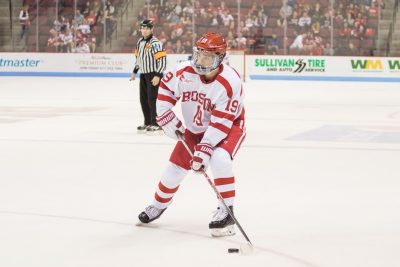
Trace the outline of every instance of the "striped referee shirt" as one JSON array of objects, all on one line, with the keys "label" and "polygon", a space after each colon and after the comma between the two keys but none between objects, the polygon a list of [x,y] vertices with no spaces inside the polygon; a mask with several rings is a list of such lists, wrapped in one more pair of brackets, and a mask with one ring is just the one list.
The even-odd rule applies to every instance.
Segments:
[{"label": "striped referee shirt", "polygon": [[139,71],[144,74],[147,73],[156,73],[157,76],[162,77],[164,71],[166,67],[166,52],[163,47],[162,43],[155,37],[151,35],[146,39],[143,37],[138,40],[136,48],[134,52],[136,59],[135,67],[133,71],[135,74]]}]

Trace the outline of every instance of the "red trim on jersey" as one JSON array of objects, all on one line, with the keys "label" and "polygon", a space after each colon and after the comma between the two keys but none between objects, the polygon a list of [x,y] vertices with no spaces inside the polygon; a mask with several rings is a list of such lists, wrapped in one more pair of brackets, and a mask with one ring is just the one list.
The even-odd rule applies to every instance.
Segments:
[{"label": "red trim on jersey", "polygon": [[160,87],[168,91],[173,95],[174,95],[174,92],[163,82],[161,82],[160,85]]},{"label": "red trim on jersey", "polygon": [[230,132],[224,140],[225,141],[219,142],[221,143],[216,146],[225,149],[231,156],[233,158],[240,148],[241,143],[244,141],[246,135],[245,133],[245,129],[242,129],[237,126],[233,125],[231,130]]},{"label": "red trim on jersey", "polygon": [[164,198],[160,197],[156,192],[155,194],[155,198],[158,202],[162,203],[166,203],[170,201],[172,198],[173,197],[168,198]]},{"label": "red trim on jersey", "polygon": [[245,110],[243,106],[240,114],[234,121],[233,124],[239,126],[242,130],[244,126],[245,114]]},{"label": "red trim on jersey", "polygon": [[193,68],[194,67],[188,66],[184,67],[184,68],[177,71],[176,73],[176,77],[180,76],[184,71],[185,73],[185,71],[190,73],[197,74]]},{"label": "red trim on jersey", "polygon": [[235,120],[235,116],[234,115],[219,111],[214,109],[215,110],[213,110],[211,115],[216,117],[229,120],[233,122]]},{"label": "red trim on jersey", "polygon": [[239,73],[238,72],[235,68],[231,67],[238,76],[240,78],[241,78]]},{"label": "red trim on jersey", "polygon": [[213,122],[208,125],[217,129],[226,134],[229,134],[231,128],[228,127],[220,123],[213,123]]},{"label": "red trim on jersey", "polygon": [[222,192],[220,194],[222,198],[227,198],[234,197],[235,195],[235,190],[230,191]]},{"label": "red trim on jersey", "polygon": [[226,91],[229,98],[232,98],[233,96],[233,91],[231,86],[227,80],[223,77],[219,75],[216,78],[217,81],[224,86]]},{"label": "red trim on jersey", "polygon": [[232,157],[234,157],[241,146],[241,145],[244,140],[246,136],[246,132],[244,130],[243,133],[235,147],[232,153]]},{"label": "red trim on jersey", "polygon": [[159,188],[163,193],[170,194],[174,193],[178,190],[179,186],[178,186],[174,188],[169,188],[165,186],[160,182],[159,184]]},{"label": "red trim on jersey", "polygon": [[225,185],[229,184],[233,184],[235,181],[234,177],[229,177],[225,178],[218,178],[214,179],[214,182],[215,186]]},{"label": "red trim on jersey", "polygon": [[168,96],[160,94],[159,95],[158,93],[157,100],[166,101],[174,105],[175,105],[177,101],[174,99]]}]

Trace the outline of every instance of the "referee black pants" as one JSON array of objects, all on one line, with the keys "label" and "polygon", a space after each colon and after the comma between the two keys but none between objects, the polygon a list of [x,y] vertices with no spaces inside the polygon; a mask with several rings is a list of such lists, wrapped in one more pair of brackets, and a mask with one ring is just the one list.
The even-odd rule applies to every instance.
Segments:
[{"label": "referee black pants", "polygon": [[151,125],[158,126],[156,122],[156,103],[159,85],[153,86],[151,81],[155,75],[154,73],[148,73],[142,74],[141,72],[140,77],[140,101],[142,110],[144,117],[144,125]]}]

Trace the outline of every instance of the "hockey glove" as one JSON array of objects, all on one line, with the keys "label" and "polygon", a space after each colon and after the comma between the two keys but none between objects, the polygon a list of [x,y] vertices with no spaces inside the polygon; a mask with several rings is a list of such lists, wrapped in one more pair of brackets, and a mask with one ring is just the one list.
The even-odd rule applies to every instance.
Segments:
[{"label": "hockey glove", "polygon": [[172,110],[168,110],[163,114],[162,115],[157,117],[156,119],[157,123],[163,130],[165,134],[169,137],[173,139],[178,140],[177,131],[183,135],[185,131],[185,129],[181,121],[177,118],[175,114]]},{"label": "hockey glove", "polygon": [[201,143],[195,146],[195,150],[193,154],[193,157],[191,161],[191,168],[196,172],[202,172],[206,170],[208,166],[210,158],[212,155],[213,151],[212,147],[208,144],[204,143]]}]

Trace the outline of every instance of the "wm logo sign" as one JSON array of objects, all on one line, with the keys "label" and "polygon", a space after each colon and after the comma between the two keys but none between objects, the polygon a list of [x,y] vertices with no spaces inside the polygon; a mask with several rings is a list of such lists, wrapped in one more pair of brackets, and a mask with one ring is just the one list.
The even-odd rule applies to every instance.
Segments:
[{"label": "wm logo sign", "polygon": [[398,60],[390,60],[388,61],[390,70],[400,70],[400,61]]},{"label": "wm logo sign", "polygon": [[381,60],[351,60],[352,68],[354,70],[359,70],[357,69],[364,70],[381,70],[383,69],[383,65]]}]

